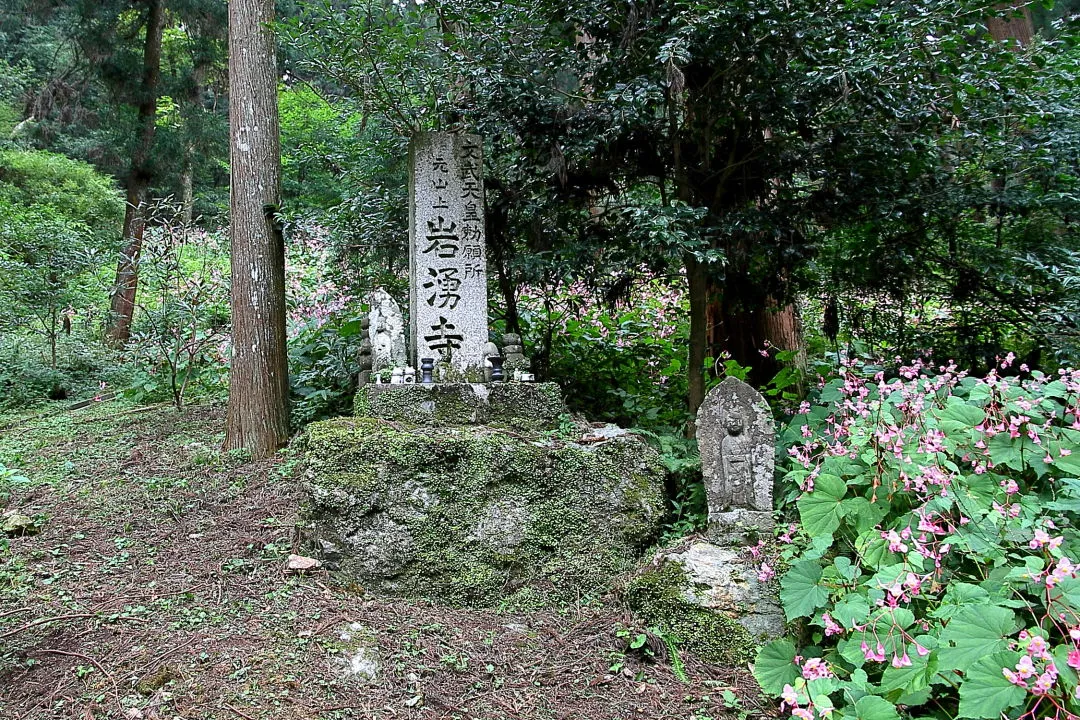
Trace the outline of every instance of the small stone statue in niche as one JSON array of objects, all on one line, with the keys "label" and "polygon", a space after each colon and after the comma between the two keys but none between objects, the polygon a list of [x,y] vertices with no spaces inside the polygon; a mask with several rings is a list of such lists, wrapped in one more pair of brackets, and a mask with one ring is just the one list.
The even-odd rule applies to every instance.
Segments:
[{"label": "small stone statue in niche", "polygon": [[732,507],[756,508],[756,499],[754,495],[753,476],[753,444],[748,434],[744,432],[744,419],[741,414],[735,413],[726,419],[726,435],[721,442],[721,455],[725,482],[720,489],[724,497],[717,498],[723,506]]},{"label": "small stone statue in niche", "polygon": [[723,526],[738,525],[765,529],[771,527],[775,432],[771,412],[763,397],[749,385],[734,378],[727,378],[707,395],[698,411],[697,435],[708,502],[710,526],[723,532]]}]

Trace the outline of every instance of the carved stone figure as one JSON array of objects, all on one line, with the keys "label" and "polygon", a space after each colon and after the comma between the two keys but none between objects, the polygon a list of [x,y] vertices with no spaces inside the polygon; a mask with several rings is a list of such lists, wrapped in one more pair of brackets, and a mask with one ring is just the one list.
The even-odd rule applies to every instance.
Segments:
[{"label": "carved stone figure", "polygon": [[406,334],[403,313],[394,299],[384,290],[380,288],[371,292],[366,299],[369,309],[367,333],[371,344],[372,370],[377,371],[406,365]]},{"label": "carved stone figure", "polygon": [[746,383],[734,378],[727,378],[707,395],[698,411],[697,433],[708,502],[710,526],[740,524],[761,529],[771,526],[775,434],[771,412],[763,397]]}]

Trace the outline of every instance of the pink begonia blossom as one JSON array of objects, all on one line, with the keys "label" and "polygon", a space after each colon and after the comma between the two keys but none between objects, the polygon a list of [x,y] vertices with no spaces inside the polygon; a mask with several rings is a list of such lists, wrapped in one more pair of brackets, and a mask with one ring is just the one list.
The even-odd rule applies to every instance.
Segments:
[{"label": "pink begonia blossom", "polygon": [[1048,646],[1044,638],[1040,635],[1035,635],[1031,637],[1026,649],[1028,655],[1037,659],[1044,659],[1049,657],[1048,650]]},{"label": "pink begonia blossom", "polygon": [[766,563],[762,561],[757,577],[760,582],[768,582],[775,577],[775,571]]},{"label": "pink begonia blossom", "polygon": [[1074,669],[1080,669],[1080,649],[1075,648],[1069,652],[1067,658],[1067,665]]},{"label": "pink begonia blossom", "polygon": [[786,683],[781,694],[781,700],[791,706],[798,706],[798,695],[795,689],[789,684]]},{"label": "pink begonia blossom", "polygon": [[825,626],[825,632],[826,636],[830,636],[844,633],[843,628],[834,621],[828,613],[824,613],[822,616],[822,620]]},{"label": "pink begonia blossom", "polygon": [[813,712],[809,709],[793,708],[791,711],[791,716],[800,720],[814,720]]},{"label": "pink begonia blossom", "polygon": [[900,535],[894,530],[892,530],[887,533],[882,533],[882,537],[888,541],[889,545],[889,550],[892,552],[897,552],[906,553],[908,550],[908,546],[902,542]]},{"label": "pink begonia blossom", "polygon": [[884,649],[883,645],[879,642],[873,651],[865,641],[860,644],[860,648],[864,655],[864,659],[870,661],[870,660],[882,662],[885,660]]},{"label": "pink begonia blossom", "polygon": [[826,662],[819,658],[811,658],[806,660],[802,667],[802,677],[809,680],[833,677],[832,674]]},{"label": "pink begonia blossom", "polygon": [[1025,655],[1021,657],[1015,667],[1017,675],[1022,679],[1026,679],[1036,674],[1036,670],[1030,656]]},{"label": "pink begonia blossom", "polygon": [[1032,688],[1032,692],[1036,694],[1045,694],[1049,692],[1056,680],[1056,675],[1047,672],[1040,675],[1036,680]]},{"label": "pink begonia blossom", "polygon": [[1004,677],[1012,684],[1017,685],[1022,687],[1026,687],[1026,683],[1021,679],[1015,671],[1009,668],[1003,668],[1002,671]]},{"label": "pink begonia blossom", "polygon": [[912,663],[907,652],[904,652],[902,656],[894,655],[891,664],[894,668],[910,667]]}]

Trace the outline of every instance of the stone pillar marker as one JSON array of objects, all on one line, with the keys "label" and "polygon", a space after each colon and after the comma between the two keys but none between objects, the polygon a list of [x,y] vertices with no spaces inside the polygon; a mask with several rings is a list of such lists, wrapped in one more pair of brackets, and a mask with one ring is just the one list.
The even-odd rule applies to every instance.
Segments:
[{"label": "stone pillar marker", "polygon": [[415,136],[410,146],[410,358],[417,367],[421,358],[430,357],[450,365],[461,380],[482,381],[488,333],[484,200],[482,174],[482,142],[479,136],[449,133],[423,133]]},{"label": "stone pillar marker", "polygon": [[729,376],[707,394],[697,413],[697,435],[708,504],[710,533],[723,535],[742,529],[768,530],[772,528],[775,430],[771,412],[767,403],[757,391],[742,381]]}]

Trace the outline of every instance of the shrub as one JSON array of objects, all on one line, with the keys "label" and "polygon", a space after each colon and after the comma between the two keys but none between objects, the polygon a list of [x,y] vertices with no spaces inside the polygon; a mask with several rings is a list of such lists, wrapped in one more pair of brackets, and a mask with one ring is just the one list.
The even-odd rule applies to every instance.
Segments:
[{"label": "shrub", "polygon": [[[801,533],[786,547],[790,568],[781,581],[781,597],[788,619],[804,624],[799,648],[787,638],[765,646],[758,655],[754,672],[764,690],[780,698],[793,716],[889,719],[907,714],[922,718],[1071,718],[1080,708],[1080,577],[1080,371],[1061,371],[1054,378],[1020,368],[1021,376],[972,379],[952,366],[933,369],[915,363],[890,382],[880,372],[870,378],[849,367],[845,376],[822,387],[815,403],[804,403],[782,437],[790,458],[785,480],[801,522]],[[1011,354],[998,370],[1013,374]]]}]

